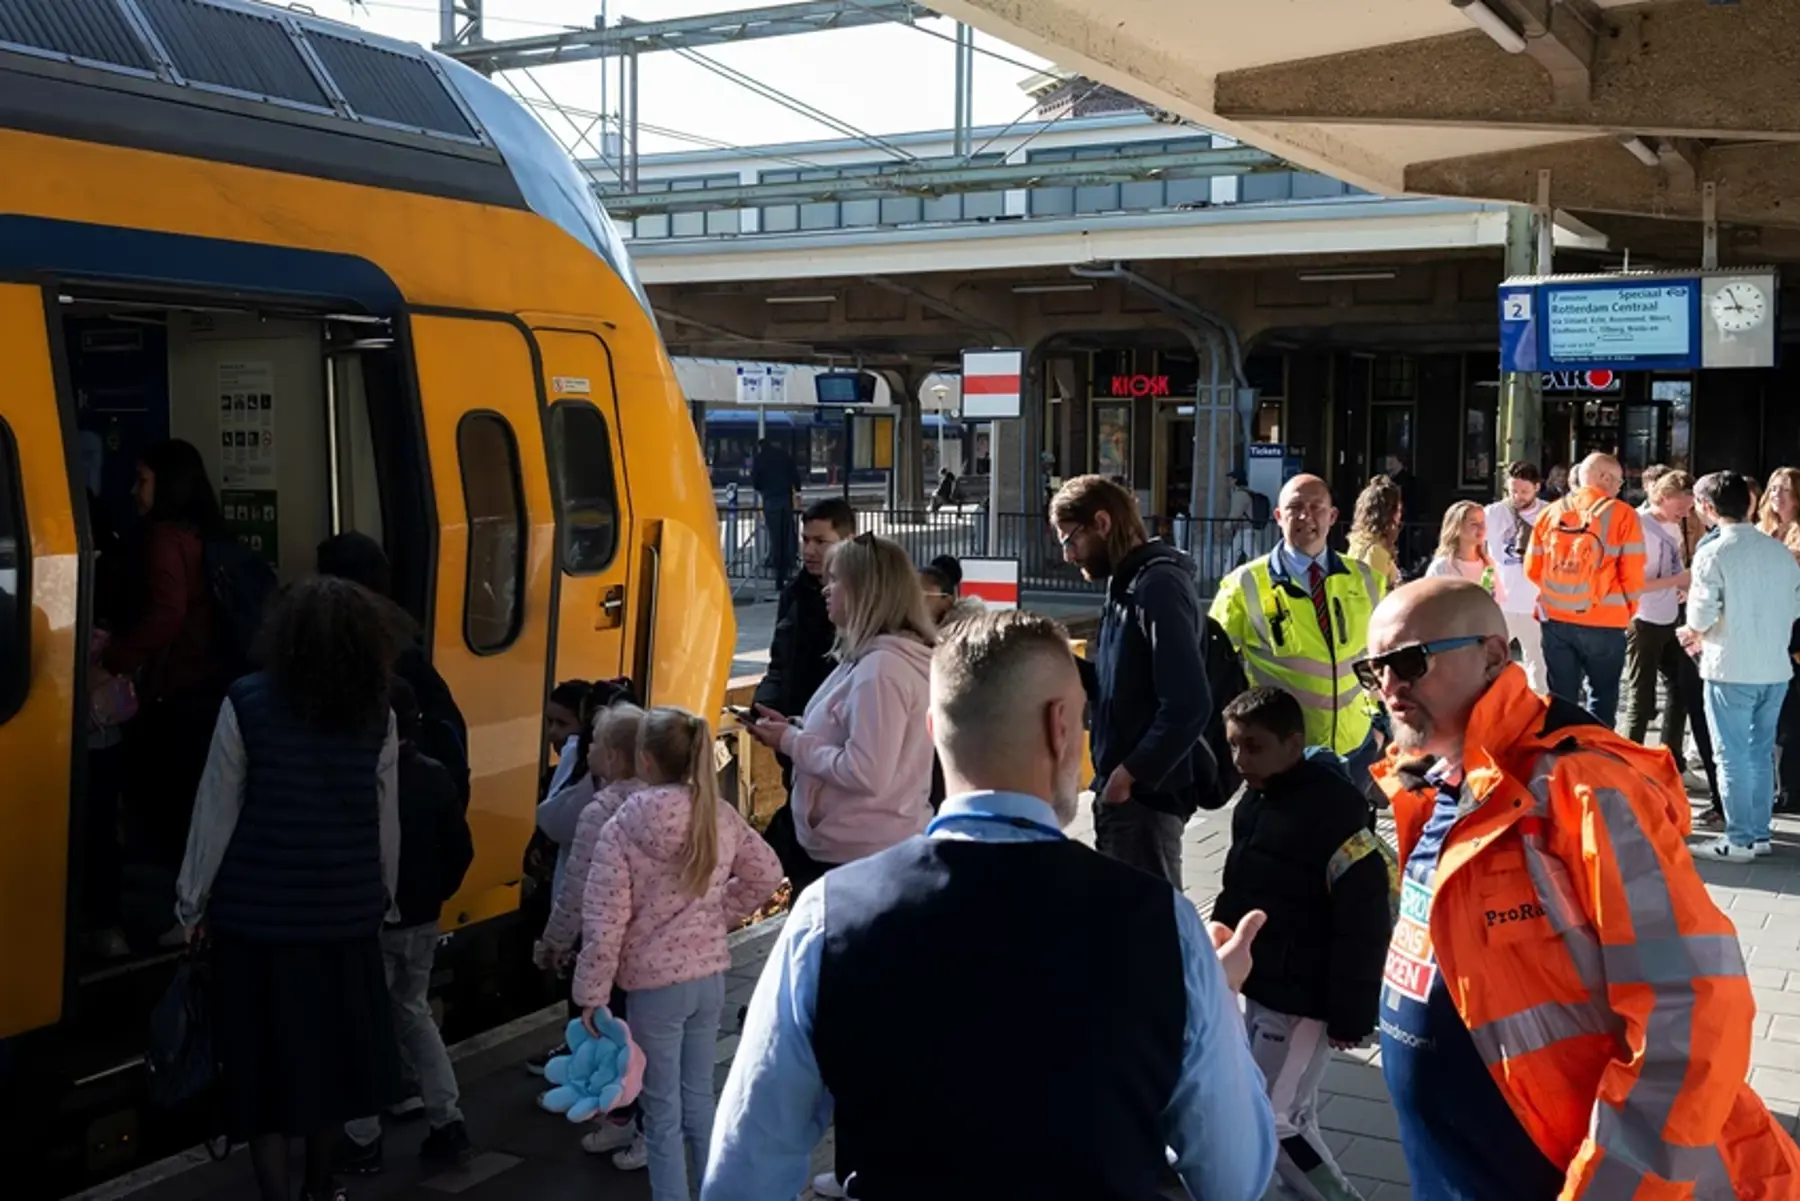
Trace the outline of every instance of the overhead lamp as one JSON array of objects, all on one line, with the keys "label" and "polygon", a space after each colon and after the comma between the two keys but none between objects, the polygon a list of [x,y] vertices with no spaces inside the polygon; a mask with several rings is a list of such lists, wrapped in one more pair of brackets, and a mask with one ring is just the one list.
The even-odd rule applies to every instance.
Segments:
[{"label": "overhead lamp", "polygon": [[1397,274],[1394,270],[1378,269],[1365,270],[1303,271],[1298,274],[1299,281],[1309,283],[1342,282],[1385,281],[1395,279]]},{"label": "overhead lamp", "polygon": [[834,294],[810,294],[806,295],[771,295],[764,298],[766,303],[774,305],[787,304],[818,304],[835,302],[837,298]]},{"label": "overhead lamp", "polygon": [[1657,167],[1660,161],[1656,152],[1640,137],[1636,135],[1629,135],[1619,138],[1620,144],[1645,166],[1652,167]]},{"label": "overhead lamp", "polygon": [[1515,54],[1523,52],[1527,45],[1523,35],[1508,19],[1493,8],[1488,0],[1449,0],[1453,7],[1457,8],[1476,26],[1484,32],[1507,53]]},{"label": "overhead lamp", "polygon": [[1095,285],[1091,282],[1071,282],[1069,283],[1042,283],[1020,284],[1012,286],[1011,292],[1021,295],[1091,292]]}]

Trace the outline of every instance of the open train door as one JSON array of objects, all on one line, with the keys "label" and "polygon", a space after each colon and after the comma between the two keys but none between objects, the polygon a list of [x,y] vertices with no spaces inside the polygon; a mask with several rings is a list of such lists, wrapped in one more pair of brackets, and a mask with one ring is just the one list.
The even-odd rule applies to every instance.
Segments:
[{"label": "open train door", "polygon": [[469,727],[472,796],[468,813],[477,852],[460,893],[445,907],[445,924],[455,927],[513,911],[518,901],[523,855],[534,827],[539,771],[544,756],[543,711],[554,653],[556,529],[544,447],[541,394],[532,342],[525,327],[508,317],[413,311],[410,326],[439,530],[431,633],[433,661],[457,700]]},{"label": "open train door", "polygon": [[[0,283],[0,831],[0,943],[7,964],[0,974],[0,1041],[58,1023],[63,1007],[73,760],[77,712],[86,712],[77,670],[84,551],[73,505],[71,450],[57,396],[44,291],[39,286]],[[0,1092],[17,1097],[18,1091],[3,1077],[11,1055],[0,1057]]]}]

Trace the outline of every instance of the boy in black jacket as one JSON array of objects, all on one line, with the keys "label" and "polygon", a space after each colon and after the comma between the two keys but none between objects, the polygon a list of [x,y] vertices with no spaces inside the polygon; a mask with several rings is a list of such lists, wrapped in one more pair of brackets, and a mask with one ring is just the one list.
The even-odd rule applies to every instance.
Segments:
[{"label": "boy in black jacket", "polygon": [[[401,832],[401,853],[395,901],[400,921],[383,929],[381,939],[395,1033],[410,1074],[418,1080],[430,1129],[420,1149],[421,1157],[438,1164],[456,1164],[472,1153],[461,1112],[455,1074],[429,1006],[428,995],[443,904],[458,891],[474,855],[463,799],[449,770],[416,748],[422,719],[416,694],[404,679],[394,677],[390,692],[398,739],[398,802]],[[370,1117],[348,1122],[340,1165],[343,1171],[370,1176],[383,1168],[380,1118]]]},{"label": "boy in black jacket", "polygon": [[1370,827],[1369,803],[1334,753],[1304,746],[1304,716],[1296,698],[1278,688],[1250,688],[1224,709],[1227,739],[1247,789],[1233,813],[1232,842],[1212,920],[1232,925],[1254,908],[1269,914],[1258,936],[1254,966],[1243,988],[1251,1050],[1269,1088],[1280,1146],[1277,1177],[1295,1193],[1312,1201],[1361,1201],[1332,1158],[1316,1124],[1317,1091],[1333,1050],[1361,1045],[1375,1029],[1379,992],[1392,923],[1389,853]]}]

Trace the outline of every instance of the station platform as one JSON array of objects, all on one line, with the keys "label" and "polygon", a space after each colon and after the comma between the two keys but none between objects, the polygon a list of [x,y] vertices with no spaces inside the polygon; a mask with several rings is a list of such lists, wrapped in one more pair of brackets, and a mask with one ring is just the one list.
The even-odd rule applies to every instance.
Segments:
[{"label": "station platform", "polygon": [[[604,1157],[587,1156],[578,1146],[582,1128],[537,1109],[533,1100],[542,1084],[522,1069],[525,1058],[557,1042],[563,1025],[561,1010],[550,1010],[471,1040],[454,1048],[467,1122],[478,1153],[463,1169],[427,1173],[415,1157],[423,1123],[389,1125],[384,1174],[348,1182],[352,1201],[505,1201],[526,1196],[536,1201],[633,1201],[650,1196],[645,1172],[621,1173]],[[1757,1003],[1750,1081],[1792,1133],[1800,1124],[1800,817],[1776,816],[1774,856],[1751,865],[1700,862],[1711,892],[1737,926]],[[1338,1053],[1325,1078],[1319,1115],[1329,1145],[1367,1201],[1405,1201],[1412,1196],[1382,1075],[1378,1050]],[[247,1155],[240,1149],[219,1164],[198,1150],[79,1195],[89,1201],[255,1201]],[[738,1040],[737,1011],[746,1004],[780,925],[778,919],[735,935],[724,1024],[718,1046],[716,1086],[722,1085]],[[1196,815],[1183,838],[1186,891],[1204,913],[1211,911],[1230,838],[1230,809]],[[814,1155],[815,1171],[830,1167],[830,1135]],[[1091,824],[1085,812],[1069,833],[1091,843]]]}]

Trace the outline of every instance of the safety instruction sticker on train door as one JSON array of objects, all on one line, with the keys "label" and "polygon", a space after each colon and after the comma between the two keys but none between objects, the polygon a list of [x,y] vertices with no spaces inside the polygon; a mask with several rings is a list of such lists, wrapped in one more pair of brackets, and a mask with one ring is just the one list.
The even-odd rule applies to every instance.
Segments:
[{"label": "safety instruction sticker on train door", "polygon": [[275,487],[276,469],[275,389],[273,364],[267,361],[222,361],[217,366],[217,391],[220,407],[220,485],[224,487],[268,489]]}]

